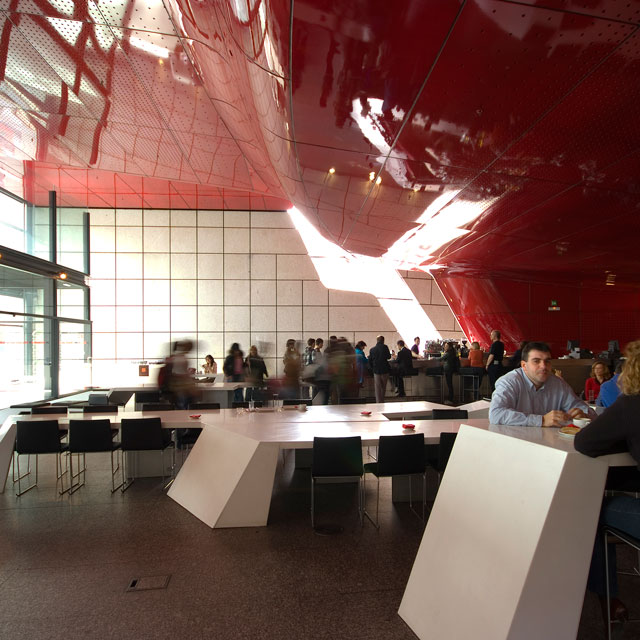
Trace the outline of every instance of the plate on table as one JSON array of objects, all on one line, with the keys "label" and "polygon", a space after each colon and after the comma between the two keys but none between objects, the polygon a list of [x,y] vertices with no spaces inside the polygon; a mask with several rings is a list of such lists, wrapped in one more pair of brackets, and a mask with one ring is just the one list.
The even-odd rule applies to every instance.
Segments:
[{"label": "plate on table", "polygon": [[580,428],[571,424],[566,426],[559,429],[559,436],[566,438],[574,438],[576,433],[580,432]]}]

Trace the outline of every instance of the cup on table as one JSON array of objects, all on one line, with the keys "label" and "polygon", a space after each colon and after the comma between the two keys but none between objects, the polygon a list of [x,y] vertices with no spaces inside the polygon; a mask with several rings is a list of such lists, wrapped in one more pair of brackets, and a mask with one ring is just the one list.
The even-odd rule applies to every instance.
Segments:
[{"label": "cup on table", "polygon": [[253,412],[255,409],[255,402],[252,400],[251,399],[248,403],[248,407],[250,412]]}]

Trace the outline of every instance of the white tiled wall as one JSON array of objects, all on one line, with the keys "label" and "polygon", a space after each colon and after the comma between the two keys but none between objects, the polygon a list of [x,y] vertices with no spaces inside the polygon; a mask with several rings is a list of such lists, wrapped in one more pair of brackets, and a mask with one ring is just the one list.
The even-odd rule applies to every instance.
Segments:
[{"label": "white tiled wall", "polygon": [[[300,239],[286,212],[127,210],[91,210],[91,302],[93,326],[93,385],[137,384],[154,379],[138,378],[138,362],[166,357],[170,342],[189,336],[197,343],[197,351],[192,354],[194,366],[200,367],[207,353],[212,353],[220,366],[230,344],[236,340],[246,352],[251,344],[257,344],[271,374],[281,374],[281,358],[286,340],[343,335],[353,342],[361,339],[373,346],[377,334],[383,333],[392,345],[399,337],[375,298],[367,294],[327,290],[320,281]],[[417,298],[443,337],[462,337],[461,331],[433,280],[423,272],[401,272]]]}]

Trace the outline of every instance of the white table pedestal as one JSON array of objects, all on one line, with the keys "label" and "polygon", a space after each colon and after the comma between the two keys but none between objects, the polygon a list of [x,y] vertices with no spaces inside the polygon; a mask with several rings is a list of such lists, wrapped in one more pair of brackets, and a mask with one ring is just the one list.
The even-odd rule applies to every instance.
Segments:
[{"label": "white table pedestal", "polygon": [[427,526],[398,612],[419,638],[433,640],[473,639],[478,640],[554,640],[565,640],[576,637],[595,532],[608,466],[606,459],[589,459],[567,446],[566,450],[462,425]]}]

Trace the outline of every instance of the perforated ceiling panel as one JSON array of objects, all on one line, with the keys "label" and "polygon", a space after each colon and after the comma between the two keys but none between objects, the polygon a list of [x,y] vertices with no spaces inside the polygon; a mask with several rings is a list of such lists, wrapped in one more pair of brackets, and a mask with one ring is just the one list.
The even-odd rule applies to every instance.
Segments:
[{"label": "perforated ceiling panel", "polygon": [[454,274],[534,274],[538,277],[601,281],[605,271],[616,271],[619,282],[640,283],[640,269],[619,249],[640,231],[640,113],[640,1],[474,0],[345,3],[268,1],[113,0],[0,0],[0,185],[45,203],[48,189],[57,188],[61,202],[83,206],[193,207],[202,205],[283,206],[288,200],[300,208],[324,235],[350,251],[372,255],[391,254],[402,267],[438,265]]}]

